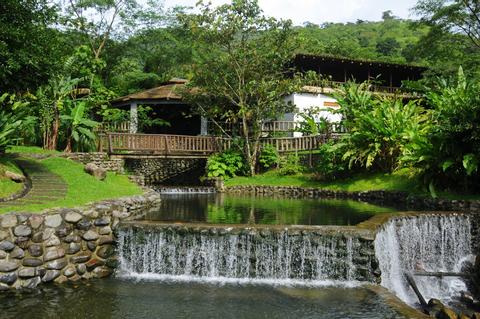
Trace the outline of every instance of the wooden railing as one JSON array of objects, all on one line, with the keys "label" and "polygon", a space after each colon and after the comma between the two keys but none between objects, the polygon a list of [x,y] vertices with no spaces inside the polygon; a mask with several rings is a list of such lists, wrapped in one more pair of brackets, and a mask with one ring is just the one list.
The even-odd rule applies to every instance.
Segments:
[{"label": "wooden railing", "polygon": [[107,133],[129,133],[130,131],[130,124],[129,120],[124,122],[114,123],[100,123],[100,125],[96,127],[96,131],[98,132]]},{"label": "wooden railing", "polygon": [[231,141],[223,138],[206,136],[165,135],[155,134],[137,134],[115,133],[109,133],[105,134],[101,134],[99,138],[99,152],[107,151],[110,153],[135,152],[148,153],[159,153],[169,155],[181,154],[194,155],[206,155],[221,151],[230,148]]},{"label": "wooden railing", "polygon": [[[230,149],[233,145],[232,140],[220,137],[206,136],[163,135],[151,134],[136,134],[114,133],[109,133],[105,134],[101,134],[99,140],[99,152],[109,152],[110,154],[127,153],[139,154],[140,153],[170,155],[200,155],[204,156]],[[269,144],[273,146],[279,153],[316,150],[329,138],[334,139],[338,138],[339,134],[333,134],[328,136],[324,135],[299,137],[273,138],[262,138],[260,142],[262,146]]]},{"label": "wooden railing", "polygon": [[[262,133],[286,133],[301,132],[301,127],[302,123],[297,121],[271,121],[262,123]],[[218,124],[220,124],[225,132],[231,135],[233,131],[240,132],[241,130],[241,124],[239,123],[234,124],[230,123],[223,122]],[[341,123],[330,123],[330,131],[333,133],[345,133],[346,131]],[[215,135],[214,130],[210,129],[208,134]],[[216,127],[212,125],[211,128],[215,129]]]},{"label": "wooden railing", "polygon": [[262,124],[262,132],[293,132],[297,131],[300,127],[301,122],[289,121],[272,121],[270,122],[266,122]]},{"label": "wooden railing", "polygon": [[326,137],[323,135],[316,136],[295,137],[281,138],[266,138],[261,140],[261,144],[265,145],[269,144],[275,147],[275,148],[279,153],[288,152],[315,150],[326,141]]}]

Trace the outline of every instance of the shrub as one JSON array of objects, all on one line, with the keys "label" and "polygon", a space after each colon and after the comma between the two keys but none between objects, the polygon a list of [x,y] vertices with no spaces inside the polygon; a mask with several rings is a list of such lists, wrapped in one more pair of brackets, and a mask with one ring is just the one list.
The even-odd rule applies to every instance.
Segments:
[{"label": "shrub", "polygon": [[273,167],[275,167],[279,165],[280,158],[278,152],[274,146],[269,144],[263,146],[259,157],[259,163],[263,169],[269,169]]},{"label": "shrub", "polygon": [[289,155],[281,158],[279,168],[279,174],[284,176],[289,175],[295,175],[303,172],[305,168],[301,165],[299,156],[296,154],[291,154]]},{"label": "shrub", "polygon": [[315,171],[316,177],[320,180],[330,181],[345,177],[348,171],[349,171],[348,162],[342,159],[344,154],[344,150],[340,144],[335,144],[333,141],[328,143],[324,144],[319,148],[318,152],[319,159],[315,167]]},{"label": "shrub", "polygon": [[242,157],[241,153],[233,151],[225,151],[225,152],[217,154],[210,156],[207,161],[207,177],[222,177],[226,179],[236,176],[236,174],[240,173],[242,169],[245,166],[243,157]]},{"label": "shrub", "polygon": [[414,137],[404,150],[402,161],[404,166],[417,169],[420,176],[434,195],[436,186],[445,189],[461,189],[465,191],[480,191],[480,186],[478,182],[480,178],[480,99],[478,93],[480,89],[480,83],[473,81],[467,81],[460,67],[458,74],[455,86],[444,80],[439,81],[437,88],[427,89],[426,101],[431,111],[430,125],[428,126],[427,135]]},{"label": "shrub", "polygon": [[346,151],[342,158],[348,161],[350,167],[357,166],[387,172],[393,172],[399,165],[399,159],[405,146],[411,138],[424,134],[427,120],[427,114],[414,100],[404,104],[398,99],[376,97],[370,93],[361,90],[362,85],[350,84],[339,98],[340,112],[345,119],[344,123],[349,133],[339,142]]}]

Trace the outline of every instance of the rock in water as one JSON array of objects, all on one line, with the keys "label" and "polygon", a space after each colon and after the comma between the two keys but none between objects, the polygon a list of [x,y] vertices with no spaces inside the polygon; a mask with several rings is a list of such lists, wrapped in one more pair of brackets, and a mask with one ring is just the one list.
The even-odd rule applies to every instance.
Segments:
[{"label": "rock in water", "polygon": [[105,180],[106,176],[106,170],[103,168],[98,167],[96,164],[92,163],[89,163],[85,165],[84,170],[87,173],[95,177],[99,180]]}]

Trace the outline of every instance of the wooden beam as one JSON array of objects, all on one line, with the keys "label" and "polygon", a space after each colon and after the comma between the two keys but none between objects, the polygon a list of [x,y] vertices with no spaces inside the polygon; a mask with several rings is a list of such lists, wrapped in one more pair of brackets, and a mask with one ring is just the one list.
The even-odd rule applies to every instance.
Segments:
[{"label": "wooden beam", "polygon": [[472,275],[470,274],[454,272],[434,272],[420,271],[413,274],[416,276],[436,277],[441,277],[439,278],[446,277],[471,277]]},{"label": "wooden beam", "polygon": [[414,291],[418,298],[420,303],[424,309],[428,309],[428,305],[424,298],[420,292],[418,288],[412,275],[411,274],[405,273],[405,277],[407,281],[411,287]]}]

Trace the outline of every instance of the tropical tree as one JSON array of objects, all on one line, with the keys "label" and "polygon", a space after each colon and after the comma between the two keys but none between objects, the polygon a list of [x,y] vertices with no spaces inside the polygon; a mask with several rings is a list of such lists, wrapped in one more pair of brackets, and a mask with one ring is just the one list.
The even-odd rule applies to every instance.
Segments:
[{"label": "tropical tree", "polygon": [[58,39],[60,32],[49,27],[57,21],[57,8],[47,0],[1,0],[0,5],[0,91],[23,92],[34,90],[43,82],[47,81],[50,74],[56,70],[59,59]]},{"label": "tropical tree", "polygon": [[74,104],[74,107],[70,109],[68,114],[62,115],[61,117],[67,129],[66,130],[67,141],[65,149],[65,152],[72,152],[72,142],[76,142],[77,149],[79,148],[83,150],[91,148],[92,145],[96,139],[93,129],[99,124],[96,122],[87,118],[86,115],[86,101],[81,101]]},{"label": "tropical tree", "polygon": [[17,139],[22,123],[23,108],[27,105],[26,104],[16,99],[15,95],[11,95],[6,93],[0,96],[0,154],[4,153],[8,145],[10,145]]},{"label": "tropical tree", "polygon": [[209,4],[199,3],[198,9],[201,13],[181,17],[192,33],[195,40],[196,59],[188,92],[184,92],[185,98],[198,107],[200,113],[213,120],[227,121],[241,124],[241,136],[243,140],[242,152],[248,163],[250,175],[254,175],[259,151],[262,121],[275,118],[292,107],[280,98],[298,88],[298,83],[287,76],[289,71],[286,66],[292,57],[295,48],[294,35],[290,21],[279,21],[264,16],[256,0],[235,0],[231,3],[214,8]]},{"label": "tropical tree", "polygon": [[150,27],[157,26],[162,19],[162,7],[160,1],[152,0],[148,1],[148,7],[144,8],[139,1],[135,0],[58,0],[66,4],[65,11],[66,25],[75,31],[80,30],[91,49],[96,60],[100,58],[105,49],[109,40],[116,34],[122,32],[125,34],[132,30],[137,30],[142,27],[146,26]]},{"label": "tropical tree", "polygon": [[49,83],[38,90],[36,94],[38,107],[40,108],[39,115],[41,120],[41,124],[43,143],[43,148],[51,150],[55,150],[57,148],[60,130],[60,123],[61,115],[64,110],[66,104],[70,103],[75,97],[75,90],[80,79],[73,79],[69,77],[59,76],[52,79]]},{"label": "tropical tree", "polygon": [[414,10],[418,14],[422,17],[422,21],[434,27],[433,31],[437,32],[441,30],[456,33],[460,33],[466,35],[470,40],[473,45],[480,49],[480,3],[476,0],[455,0],[451,1],[439,0],[419,0]]}]

